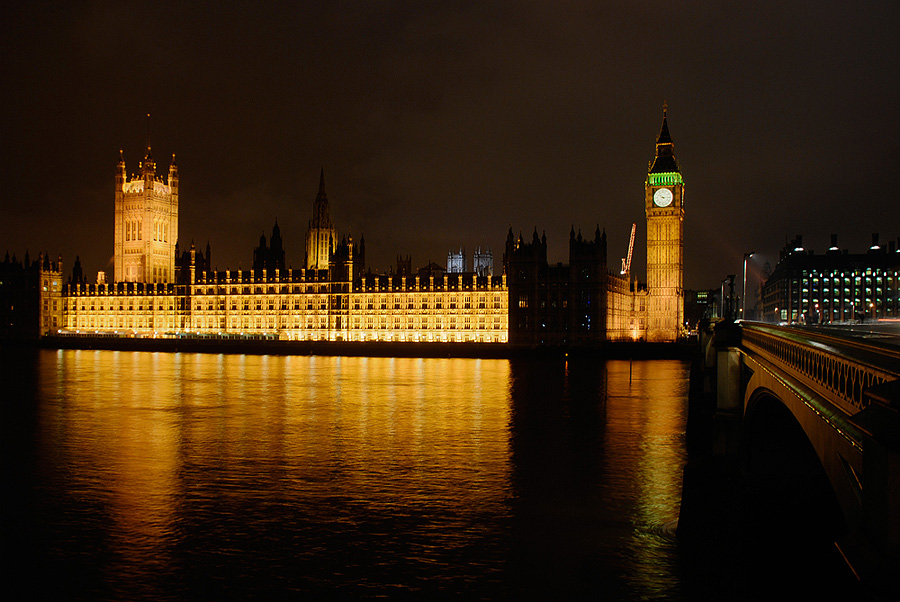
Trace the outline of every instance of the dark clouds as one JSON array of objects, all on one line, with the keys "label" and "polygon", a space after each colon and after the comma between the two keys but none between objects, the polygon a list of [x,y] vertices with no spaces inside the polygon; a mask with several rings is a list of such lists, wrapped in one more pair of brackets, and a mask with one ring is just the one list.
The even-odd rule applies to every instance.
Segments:
[{"label": "dark clouds", "polygon": [[[89,273],[104,268],[112,253],[112,182],[119,147],[124,149],[129,172],[136,170],[146,139],[145,113],[151,110],[153,153],[162,168],[174,151],[181,171],[181,240],[210,241],[218,268],[247,266],[260,233],[280,221],[289,262],[299,267],[320,166],[324,166],[333,215],[341,233],[365,234],[371,265],[385,269],[397,254],[411,254],[415,265],[444,260],[448,248],[491,246],[499,262],[506,230],[547,230],[552,261],[563,260],[570,226],[592,232],[596,223],[608,230],[611,266],[625,253],[632,221],[643,231],[643,182],[659,126],[662,101],[668,100],[671,131],[687,184],[686,287],[715,287],[724,274],[739,271],[744,250],[764,252],[773,265],[784,239],[803,232],[808,245],[824,251],[830,232],[839,233],[841,245],[861,251],[875,230],[885,239],[900,236],[900,205],[895,193],[900,119],[896,4],[664,2],[592,3],[348,2],[303,8],[262,7],[240,4],[86,2],[59,7],[34,2],[2,9],[4,95],[1,240],[10,251],[61,251],[68,264],[79,253]],[[634,263],[642,275],[644,254],[639,244]]]}]

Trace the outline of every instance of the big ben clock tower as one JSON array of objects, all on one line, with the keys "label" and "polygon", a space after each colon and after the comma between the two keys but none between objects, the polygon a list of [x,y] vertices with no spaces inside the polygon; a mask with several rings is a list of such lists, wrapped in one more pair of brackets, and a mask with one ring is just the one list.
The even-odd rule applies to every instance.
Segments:
[{"label": "big ben clock tower", "polygon": [[683,246],[684,184],[678,163],[674,156],[674,147],[667,125],[667,107],[664,103],[662,125],[656,144],[656,155],[649,168],[645,186],[645,210],[647,225],[647,272],[648,306],[647,340],[652,341],[675,341],[680,337],[683,320]]}]

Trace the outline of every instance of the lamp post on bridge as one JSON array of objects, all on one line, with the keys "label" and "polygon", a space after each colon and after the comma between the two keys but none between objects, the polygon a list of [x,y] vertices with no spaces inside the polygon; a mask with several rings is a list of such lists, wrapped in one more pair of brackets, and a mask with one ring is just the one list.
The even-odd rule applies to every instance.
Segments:
[{"label": "lamp post on bridge", "polygon": [[720,312],[719,317],[725,319],[725,309],[726,305],[725,298],[725,284],[728,280],[727,277],[722,280],[720,290]]},{"label": "lamp post on bridge", "polygon": [[745,320],[746,289],[747,275],[747,262],[749,258],[756,254],[754,252],[748,252],[743,254],[743,282],[741,302],[741,309],[740,318]]}]

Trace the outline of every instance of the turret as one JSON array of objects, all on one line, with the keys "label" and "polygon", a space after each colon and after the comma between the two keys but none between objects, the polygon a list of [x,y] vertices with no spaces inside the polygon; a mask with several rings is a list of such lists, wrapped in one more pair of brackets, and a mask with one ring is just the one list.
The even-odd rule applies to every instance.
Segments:
[{"label": "turret", "polygon": [[189,272],[189,283],[193,285],[196,280],[196,251],[195,246],[192,240],[189,253],[190,257]]},{"label": "turret", "polygon": [[123,150],[120,149],[120,159],[117,166],[115,179],[116,189],[117,193],[123,190],[126,179],[126,167],[125,163]]},{"label": "turret", "polygon": [[177,164],[175,159],[175,155],[173,152],[171,162],[169,170],[169,174],[168,183],[170,187],[172,194],[178,194],[178,171]]},{"label": "turret", "polygon": [[145,183],[145,191],[152,188],[152,182],[155,178],[156,174],[156,164],[152,157],[151,149],[148,145],[146,154],[141,166],[141,173]]}]

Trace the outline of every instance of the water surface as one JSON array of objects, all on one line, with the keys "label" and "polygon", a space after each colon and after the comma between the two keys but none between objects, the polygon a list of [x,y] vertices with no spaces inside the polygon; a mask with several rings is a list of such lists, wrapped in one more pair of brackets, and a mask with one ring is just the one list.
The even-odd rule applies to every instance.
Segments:
[{"label": "water surface", "polygon": [[38,563],[45,578],[23,583],[27,591],[66,598],[139,600],[256,599],[297,595],[491,598],[544,595],[620,600],[681,598],[677,548],[665,525],[678,517],[684,450],[687,365],[677,361],[630,362],[257,356],[95,351],[43,351],[5,360],[4,381],[20,383],[4,402],[4,463],[12,486],[5,506],[11,540],[21,547],[22,564]]}]

